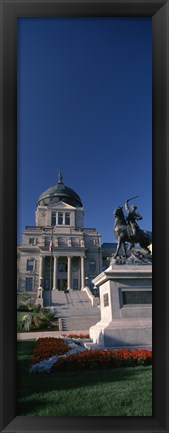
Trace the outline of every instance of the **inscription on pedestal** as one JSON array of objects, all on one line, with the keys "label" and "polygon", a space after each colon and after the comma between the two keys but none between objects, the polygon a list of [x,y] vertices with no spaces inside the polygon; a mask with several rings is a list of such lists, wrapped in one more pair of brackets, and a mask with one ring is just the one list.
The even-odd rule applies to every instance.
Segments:
[{"label": "inscription on pedestal", "polygon": [[103,295],[104,307],[110,306],[109,305],[109,300],[108,293],[107,293]]},{"label": "inscription on pedestal", "polygon": [[123,291],[122,293],[123,305],[138,304],[151,304],[152,302],[152,291],[146,291],[142,290],[138,291],[138,290],[136,291]]}]

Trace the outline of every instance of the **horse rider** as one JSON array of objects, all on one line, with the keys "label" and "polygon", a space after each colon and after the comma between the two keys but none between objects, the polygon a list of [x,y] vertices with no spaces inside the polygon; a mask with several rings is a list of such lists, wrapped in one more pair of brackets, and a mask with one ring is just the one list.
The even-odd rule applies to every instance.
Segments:
[{"label": "horse rider", "polygon": [[[126,219],[127,222],[131,229],[132,234],[130,236],[131,241],[134,241],[138,234],[140,230],[140,229],[136,221],[137,220],[142,220],[142,216],[137,212],[136,211],[137,207],[136,205],[132,205],[129,209],[128,201],[129,203],[129,200],[126,200],[125,205],[125,210],[127,211],[128,215]],[[130,249],[134,247],[134,243],[131,243]]]}]

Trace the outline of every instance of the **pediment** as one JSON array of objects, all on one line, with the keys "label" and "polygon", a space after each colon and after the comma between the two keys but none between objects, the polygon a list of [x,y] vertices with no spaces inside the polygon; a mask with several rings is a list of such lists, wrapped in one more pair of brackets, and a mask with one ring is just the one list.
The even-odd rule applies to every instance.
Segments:
[{"label": "pediment", "polygon": [[77,209],[71,205],[66,203],[62,201],[58,201],[60,202],[55,203],[50,206],[49,205],[50,209],[56,209],[54,210],[58,209],[62,209],[67,210],[65,209],[72,210]]}]

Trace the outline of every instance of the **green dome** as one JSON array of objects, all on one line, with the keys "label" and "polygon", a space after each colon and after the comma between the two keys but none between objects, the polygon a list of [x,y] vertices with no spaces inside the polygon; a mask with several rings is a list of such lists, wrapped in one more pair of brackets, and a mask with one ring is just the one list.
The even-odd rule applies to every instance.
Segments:
[{"label": "green dome", "polygon": [[62,176],[60,172],[59,171],[58,177],[58,181],[56,185],[50,187],[41,194],[38,200],[37,205],[48,205],[56,203],[60,201],[62,201],[75,207],[81,207],[83,206],[80,198],[78,194],[72,189],[66,186],[62,181]]}]

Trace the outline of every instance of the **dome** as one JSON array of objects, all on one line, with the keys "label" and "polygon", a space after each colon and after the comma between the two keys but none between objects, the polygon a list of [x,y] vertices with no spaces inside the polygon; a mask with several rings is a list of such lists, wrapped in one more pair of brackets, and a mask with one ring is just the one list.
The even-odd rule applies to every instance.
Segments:
[{"label": "dome", "polygon": [[76,192],[72,189],[66,186],[62,181],[62,175],[59,170],[58,177],[58,181],[56,185],[50,187],[41,194],[38,200],[37,206],[40,205],[52,205],[59,202],[60,201],[62,201],[75,207],[81,207],[83,206],[80,198]]}]

